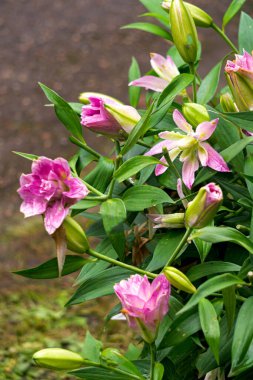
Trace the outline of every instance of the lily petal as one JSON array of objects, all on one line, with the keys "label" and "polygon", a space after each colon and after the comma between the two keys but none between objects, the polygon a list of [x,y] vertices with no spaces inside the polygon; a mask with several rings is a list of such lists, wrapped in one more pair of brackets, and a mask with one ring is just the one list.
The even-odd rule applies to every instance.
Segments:
[{"label": "lily petal", "polygon": [[[164,173],[168,168],[168,167],[161,164],[157,164],[155,170],[155,175],[158,176]],[[160,160],[160,162],[162,162],[166,164],[167,163],[165,158],[163,156]]]},{"label": "lily petal", "polygon": [[176,109],[175,109],[172,116],[175,123],[180,129],[188,134],[193,132],[192,126],[188,123],[181,113]]},{"label": "lily petal", "polygon": [[152,67],[159,77],[169,82],[175,77],[180,74],[174,62],[170,56],[168,56],[166,60],[162,55],[154,53],[150,53],[151,58],[150,62]]},{"label": "lily petal", "polygon": [[146,151],[145,156],[150,156],[162,153],[164,147],[170,150],[173,148],[173,143],[170,142],[170,141],[164,140],[166,141],[162,141],[157,144],[147,152]]},{"label": "lily petal", "polygon": [[217,171],[224,172],[229,172],[230,170],[222,156],[214,149],[207,143],[202,142],[204,143],[200,144],[205,148],[208,154],[207,166]]},{"label": "lily petal", "polygon": [[205,148],[200,144],[198,150],[198,155],[200,162],[202,166],[207,166],[208,158],[208,154]]},{"label": "lily petal", "polygon": [[129,86],[133,86],[144,87],[145,89],[149,89],[154,91],[161,92],[168,86],[169,82],[166,80],[153,76],[143,76],[129,83]]},{"label": "lily petal", "polygon": [[187,159],[184,161],[182,171],[182,177],[183,181],[188,188],[191,189],[195,179],[195,173],[198,169],[199,168],[199,164],[198,160],[194,154],[190,154]]},{"label": "lily petal", "polygon": [[196,134],[198,138],[200,141],[204,141],[208,139],[214,132],[217,126],[219,120],[218,118],[209,122],[209,121],[202,122],[202,123],[197,126],[196,130]]}]

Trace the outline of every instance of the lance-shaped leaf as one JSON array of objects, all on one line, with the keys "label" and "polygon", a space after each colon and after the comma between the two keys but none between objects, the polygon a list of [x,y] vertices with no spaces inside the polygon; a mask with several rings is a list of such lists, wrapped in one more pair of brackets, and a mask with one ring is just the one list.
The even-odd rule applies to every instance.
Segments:
[{"label": "lance-shaped leaf", "polygon": [[244,12],[242,12],[241,15],[239,27],[238,42],[239,40],[239,48],[241,52],[242,52],[244,48],[247,52],[251,52],[253,48],[253,35],[252,31],[253,25],[253,18]]},{"label": "lance-shaped leaf", "polygon": [[117,181],[121,182],[125,180],[134,175],[146,167],[147,167],[151,165],[159,164],[160,162],[159,160],[153,157],[149,156],[135,156],[137,157],[133,157],[126,161],[118,168],[114,174],[114,176],[117,180]]},{"label": "lance-shaped leaf", "polygon": [[[134,86],[129,86],[129,95],[130,105],[135,108],[138,106],[140,95],[141,90],[140,87]],[[140,78],[141,74],[137,60],[133,57],[132,56],[132,60],[131,65],[129,69],[128,78],[129,83],[136,79]]]},{"label": "lance-shaped leaf", "polygon": [[235,16],[239,11],[244,4],[246,0],[233,0],[230,4],[225,13],[223,17],[222,27],[225,28],[225,27]]},{"label": "lance-shaped leaf", "polygon": [[136,185],[126,191],[123,195],[122,199],[125,204],[127,211],[141,211],[147,208],[163,203],[175,203],[169,196],[166,192],[159,188],[153,186],[145,185]]},{"label": "lance-shaped leaf", "polygon": [[220,73],[222,64],[220,61],[217,65],[212,68],[212,69],[203,80],[198,90],[197,97],[198,103],[203,104],[205,104],[209,102],[214,96],[216,92],[219,82]]},{"label": "lance-shaped leaf", "polygon": [[131,23],[120,28],[123,29],[135,29],[145,31],[163,38],[167,40],[172,41],[172,37],[170,32],[163,28],[157,25],[149,23],[139,22],[135,22],[137,23]]},{"label": "lance-shaped leaf", "polygon": [[214,355],[217,363],[219,364],[219,356],[220,334],[220,329],[218,320],[216,312],[214,307],[210,301],[204,298],[199,301],[199,314],[201,326],[203,332],[206,340]]},{"label": "lance-shaped leaf", "polygon": [[186,274],[190,281],[195,281],[201,278],[214,274],[226,272],[239,272],[241,268],[242,267],[238,265],[233,263],[220,261],[211,261],[197,265],[192,266]]}]

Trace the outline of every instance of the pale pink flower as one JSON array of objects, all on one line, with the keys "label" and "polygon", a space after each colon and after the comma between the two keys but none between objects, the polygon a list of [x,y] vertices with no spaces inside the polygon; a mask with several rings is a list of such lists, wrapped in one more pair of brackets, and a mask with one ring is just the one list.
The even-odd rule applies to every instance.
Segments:
[{"label": "pale pink flower", "polygon": [[[219,119],[203,122],[197,126],[195,132],[192,127],[178,110],[174,110],[173,115],[173,119],[178,128],[182,130],[184,134],[172,131],[167,131],[159,133],[160,138],[164,139],[148,151],[145,155],[155,155],[163,152],[163,148],[167,148],[172,162],[178,156],[180,155],[180,161],[183,162],[182,175],[183,182],[190,190],[195,180],[195,173],[198,169],[200,164],[205,167],[207,166],[217,171],[224,172],[228,172],[229,169],[222,156],[205,141],[210,138],[216,128]],[[165,165],[157,164],[155,171],[155,175],[160,175],[168,169]],[[165,163],[165,159],[163,156],[160,161]]]},{"label": "pale pink flower", "polygon": [[171,57],[169,55],[165,58],[159,54],[151,53],[151,58],[150,62],[153,69],[156,73],[158,77],[150,75],[144,76],[137,79],[129,83],[129,86],[134,86],[143,87],[147,89],[150,89],[154,91],[161,92],[167,87],[174,77],[180,74],[177,67]]},{"label": "pale pink flower", "polygon": [[115,284],[114,288],[115,292],[120,300],[123,308],[122,312],[125,314],[130,326],[134,328],[138,325],[137,320],[138,320],[149,329],[154,332],[156,330],[159,323],[168,312],[170,292],[170,284],[164,274],[159,274],[151,284],[147,277],[136,274],[131,276],[128,280],[123,280],[119,283]]},{"label": "pale pink flower", "polygon": [[57,228],[59,228],[68,213],[70,207],[78,201],[84,198],[89,192],[87,188],[80,179],[72,176],[68,162],[62,158],[57,158],[54,160],[44,157],[40,157],[32,163],[32,172],[29,174],[22,174],[20,178],[20,186],[18,192],[23,201],[20,210],[27,217],[42,214],[44,215],[44,220],[45,228],[49,234],[53,234]]}]

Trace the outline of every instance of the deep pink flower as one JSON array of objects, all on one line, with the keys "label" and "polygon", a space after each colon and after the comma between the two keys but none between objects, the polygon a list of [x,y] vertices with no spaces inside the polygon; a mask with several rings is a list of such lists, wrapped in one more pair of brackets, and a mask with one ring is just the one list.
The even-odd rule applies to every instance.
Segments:
[{"label": "deep pink flower", "polygon": [[128,280],[123,280],[119,283],[115,284],[114,288],[115,292],[122,303],[123,311],[127,318],[131,327],[137,327],[136,318],[147,327],[151,331],[155,332],[159,323],[167,313],[170,294],[170,284],[164,274],[160,274],[151,284],[147,277],[136,274],[131,276]]},{"label": "deep pink flower", "polygon": [[159,54],[151,53],[151,58],[150,62],[153,69],[156,73],[158,77],[150,75],[144,76],[137,79],[129,83],[129,86],[134,86],[143,87],[147,89],[150,89],[154,91],[161,92],[167,87],[174,77],[180,74],[177,67],[171,57],[169,55],[165,58]]},{"label": "deep pink flower", "polygon": [[92,131],[101,134],[106,135],[113,138],[121,138],[125,136],[130,133],[132,129],[137,123],[141,117],[138,113],[136,109],[130,106],[124,105],[117,101],[110,98],[108,98],[104,97],[89,97],[90,104],[86,105],[82,107],[81,120],[81,124],[86,127]]},{"label": "deep pink flower", "polygon": [[[158,136],[165,140],[156,145],[147,152],[146,155],[153,155],[162,153],[163,148],[167,148],[172,162],[180,154],[180,161],[183,162],[182,177],[183,181],[190,190],[195,180],[195,173],[199,167],[199,161],[202,166],[207,166],[217,171],[224,172],[228,172],[229,169],[222,156],[205,141],[212,135],[216,128],[219,119],[203,122],[197,126],[196,131],[194,131],[192,127],[178,110],[174,110],[173,117],[175,123],[185,134],[177,133],[179,132],[169,131],[161,132]],[[156,167],[155,174],[160,175],[167,170],[166,166],[159,164]],[[164,162],[166,158],[162,157],[160,161]]]},{"label": "deep pink flower", "polygon": [[61,225],[68,212],[71,205],[84,198],[89,192],[87,188],[80,179],[72,176],[68,162],[62,158],[57,158],[53,160],[45,157],[41,157],[37,160],[33,161],[32,166],[32,173],[28,174],[22,174],[20,178],[20,186],[18,192],[23,201],[20,210],[27,217],[35,215],[44,214],[44,220],[45,228],[49,234],[53,234],[57,228]]}]

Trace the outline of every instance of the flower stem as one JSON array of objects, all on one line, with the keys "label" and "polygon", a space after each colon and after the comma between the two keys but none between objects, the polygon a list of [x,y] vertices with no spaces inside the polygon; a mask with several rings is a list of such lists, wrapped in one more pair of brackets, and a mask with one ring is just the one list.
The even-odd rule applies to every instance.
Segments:
[{"label": "flower stem", "polygon": [[189,237],[192,232],[193,229],[192,228],[188,228],[185,233],[182,239],[178,245],[168,261],[165,266],[165,267],[169,265],[175,260],[182,249],[187,242],[187,241]]},{"label": "flower stem", "polygon": [[155,375],[154,372],[156,356],[156,347],[154,343],[152,343],[149,345],[150,351],[150,380],[154,380],[155,377],[153,376]]},{"label": "flower stem", "polygon": [[87,253],[94,257],[104,261],[106,261],[114,265],[119,266],[125,269],[127,269],[134,272],[139,274],[149,276],[147,277],[155,279],[158,275],[141,269],[137,267],[118,261],[102,254],[92,249],[89,249]]},{"label": "flower stem", "polygon": [[104,199],[105,198],[107,198],[107,196],[92,186],[88,183],[86,181],[82,180],[82,181],[90,191],[96,194]]},{"label": "flower stem", "polygon": [[69,139],[72,143],[76,145],[90,153],[95,157],[98,159],[102,156],[101,155],[93,149],[86,144],[80,141],[76,138],[74,136],[70,136]]},{"label": "flower stem", "polygon": [[232,49],[235,53],[239,53],[238,49],[236,47],[233,43],[228,37],[222,30],[223,29],[221,29],[214,23],[213,22],[211,26],[223,39]]},{"label": "flower stem", "polygon": [[197,96],[196,79],[196,72],[194,63],[190,64],[189,64],[191,75],[192,73],[194,77],[192,85],[193,97],[193,102],[196,103],[197,101]]}]

